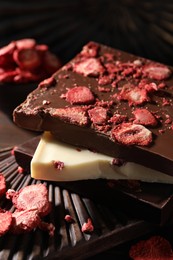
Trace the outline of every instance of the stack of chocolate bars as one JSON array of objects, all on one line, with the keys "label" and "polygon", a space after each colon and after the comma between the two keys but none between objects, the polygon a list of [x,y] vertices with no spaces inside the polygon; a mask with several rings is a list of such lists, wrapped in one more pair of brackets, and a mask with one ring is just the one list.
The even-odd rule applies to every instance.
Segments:
[{"label": "stack of chocolate bars", "polygon": [[95,200],[122,211],[129,215],[155,224],[164,225],[170,221],[173,211],[173,92],[173,81],[172,68],[165,65],[93,42],[88,42],[77,56],[49,78],[41,82],[35,90],[29,94],[26,100],[14,110],[13,117],[16,124],[21,128],[37,131],[40,136],[16,148],[15,155],[17,163],[27,171],[31,173],[31,177],[38,180],[44,180],[54,182],[78,194]]}]

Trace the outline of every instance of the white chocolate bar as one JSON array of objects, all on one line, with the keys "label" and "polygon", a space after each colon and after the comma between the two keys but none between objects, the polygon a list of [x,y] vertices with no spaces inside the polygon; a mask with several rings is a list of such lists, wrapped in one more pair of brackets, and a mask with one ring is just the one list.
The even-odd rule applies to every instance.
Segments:
[{"label": "white chocolate bar", "polygon": [[31,177],[37,179],[43,180],[60,181],[74,181],[78,180],[99,179],[126,180],[124,179],[133,180],[138,180],[146,182],[173,183],[173,177],[158,171],[156,171],[138,164],[131,162],[127,162],[119,166],[112,163],[114,158],[98,153],[90,151],[86,149],[79,149],[73,146],[62,143],[55,139],[49,132],[45,132],[42,137],[39,143],[31,162]]}]

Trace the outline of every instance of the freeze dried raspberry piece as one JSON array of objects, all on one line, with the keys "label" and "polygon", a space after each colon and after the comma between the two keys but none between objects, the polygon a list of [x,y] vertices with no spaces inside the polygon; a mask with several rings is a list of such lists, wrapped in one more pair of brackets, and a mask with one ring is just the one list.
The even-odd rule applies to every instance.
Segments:
[{"label": "freeze dried raspberry piece", "polygon": [[70,123],[75,124],[80,126],[84,126],[88,125],[89,122],[88,117],[86,112],[86,108],[82,107],[77,107],[77,106],[75,107],[59,108],[55,109],[51,109],[50,114],[54,117],[59,117],[60,119]]},{"label": "freeze dried raspberry piece", "polygon": [[0,196],[4,195],[6,192],[6,181],[4,175],[0,173]]},{"label": "freeze dried raspberry piece", "polygon": [[26,38],[22,39],[14,41],[15,44],[18,50],[25,49],[31,49],[35,47],[36,45],[36,41],[34,39],[30,38]]},{"label": "freeze dried raspberry piece", "polygon": [[82,226],[81,231],[84,233],[92,233],[94,231],[94,227],[92,223],[92,221],[89,217],[87,220],[87,222],[85,222]]},{"label": "freeze dried raspberry piece", "polygon": [[0,236],[4,235],[10,228],[10,227],[12,223],[12,213],[8,211],[6,211],[2,209],[0,209]]},{"label": "freeze dried raspberry piece", "polygon": [[136,145],[145,146],[149,145],[152,141],[152,132],[143,126],[139,124],[127,123],[124,122],[114,127],[111,132],[111,135],[114,140],[124,145]]},{"label": "freeze dried raspberry piece", "polygon": [[88,110],[88,113],[91,121],[95,124],[101,125],[106,123],[108,118],[108,109],[102,107],[96,106],[98,107],[94,107],[93,109]]},{"label": "freeze dried raspberry piece", "polygon": [[89,57],[96,57],[98,54],[99,49],[99,45],[98,44],[93,42],[90,42],[84,46],[81,52],[82,56]]},{"label": "freeze dried raspberry piece", "polygon": [[17,210],[13,213],[12,214],[12,223],[10,228],[10,232],[14,233],[15,234],[19,234],[31,231],[32,230],[39,226],[39,225],[41,222],[41,220],[38,214],[38,210],[35,208],[29,208],[31,209],[27,209],[19,211]]},{"label": "freeze dried raspberry piece", "polygon": [[17,209],[21,211],[21,210],[37,209],[39,216],[43,216],[47,215],[50,211],[51,209],[51,205],[49,201],[48,200],[48,192],[47,187],[43,184],[32,184],[34,185],[30,185],[23,188],[18,191],[10,190],[7,191],[6,196],[7,199],[11,199],[14,205]]},{"label": "freeze dried raspberry piece", "polygon": [[41,88],[44,87],[48,88],[55,85],[56,83],[56,79],[54,77],[50,77],[40,82],[38,86],[39,87]]},{"label": "freeze dried raspberry piece", "polygon": [[95,58],[87,58],[79,62],[74,64],[73,69],[74,72],[81,74],[85,76],[91,76],[96,77],[103,73],[104,72],[104,68],[99,60]]},{"label": "freeze dried raspberry piece", "polygon": [[99,85],[104,85],[102,86],[109,84],[111,84],[113,81],[115,77],[113,74],[109,74],[111,75],[106,75],[99,77],[98,82]]},{"label": "freeze dried raspberry piece", "polygon": [[172,73],[170,69],[166,66],[159,63],[155,63],[153,62],[151,63],[150,63],[144,66],[142,72],[144,75],[145,76],[146,76],[153,79],[158,80],[164,80],[170,77],[171,73]]},{"label": "freeze dried raspberry piece", "polygon": [[147,127],[147,125],[150,126],[156,126],[158,122],[157,121],[154,115],[148,110],[144,108],[145,109],[136,109],[132,112],[134,115],[135,117],[135,121],[134,119],[133,123],[138,124],[146,125]]},{"label": "freeze dried raspberry piece", "polygon": [[14,61],[18,64],[20,68],[28,70],[32,70],[37,68],[41,65],[41,61],[40,57],[38,53],[35,49],[25,49],[27,48],[23,49],[18,50],[18,49],[13,52],[13,57]]},{"label": "freeze dried raspberry piece", "polygon": [[119,124],[125,121],[127,121],[127,116],[126,115],[122,115],[117,113],[114,113],[112,117],[110,118],[108,122],[111,123],[115,124]]},{"label": "freeze dried raspberry piece", "polygon": [[77,86],[79,87],[74,87],[68,90],[66,94],[65,93],[66,101],[67,101],[71,104],[90,104],[94,102],[95,98],[93,94],[89,88],[84,86]]},{"label": "freeze dried raspberry piece", "polygon": [[12,42],[7,45],[1,48],[0,49],[0,65],[2,68],[6,68],[7,69],[12,67],[13,65],[14,67],[13,56],[13,52],[15,48],[15,44],[16,43]]},{"label": "freeze dried raspberry piece", "polygon": [[144,260],[142,259],[151,260],[173,260],[173,253],[171,245],[168,240],[160,236],[153,236],[147,240],[143,240],[132,246],[131,247],[129,251],[129,256],[134,260]]},{"label": "freeze dried raspberry piece", "polygon": [[136,86],[126,83],[122,88],[121,92],[117,95],[117,99],[120,100],[124,100],[128,101],[129,105],[129,106],[136,105],[140,105],[144,103],[145,102],[150,100],[147,94],[147,90],[146,89],[142,89]]}]

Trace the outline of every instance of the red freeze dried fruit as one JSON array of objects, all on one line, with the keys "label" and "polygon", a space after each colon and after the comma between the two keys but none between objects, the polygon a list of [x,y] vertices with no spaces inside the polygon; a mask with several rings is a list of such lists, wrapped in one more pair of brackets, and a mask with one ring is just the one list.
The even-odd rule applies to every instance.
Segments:
[{"label": "red freeze dried fruit", "polygon": [[64,167],[64,162],[59,161],[57,160],[58,161],[53,161],[53,166],[54,164],[55,169],[60,170],[62,170]]},{"label": "red freeze dried fruit", "polygon": [[7,191],[6,196],[7,199],[12,199],[12,201],[14,205],[18,210],[37,209],[39,216],[44,216],[48,214],[50,212],[51,208],[50,202],[48,200],[48,192],[47,187],[43,184],[32,184],[34,185],[30,185],[23,188],[18,191],[11,190],[11,189]]},{"label": "red freeze dried fruit", "polygon": [[157,63],[151,62],[153,63],[150,63],[144,66],[143,70],[142,71],[144,75],[156,80],[164,80],[170,77],[171,73],[171,71],[167,66]]},{"label": "red freeze dried fruit", "polygon": [[14,42],[17,48],[17,49],[21,50],[19,49],[31,49],[35,47],[36,45],[36,41],[33,39],[29,38],[26,38],[22,39],[15,41]]},{"label": "red freeze dried fruit", "polygon": [[135,116],[135,121],[134,119],[133,123],[138,124],[146,125],[147,127],[147,125],[150,126],[155,126],[157,125],[157,121],[154,115],[148,110],[144,108],[145,109],[137,109],[132,112]]},{"label": "red freeze dried fruit", "polygon": [[44,80],[39,83],[38,87],[46,87],[47,88],[55,85],[56,83],[56,79],[52,77],[51,77],[49,78],[48,78]]},{"label": "red freeze dried fruit", "polygon": [[74,124],[82,126],[86,126],[88,123],[88,117],[86,113],[86,108],[82,107],[68,107],[66,108],[52,109],[50,112],[52,116],[57,117],[58,117],[63,120],[71,123]]},{"label": "red freeze dried fruit", "polygon": [[121,91],[117,96],[118,99],[121,100],[127,100],[130,106],[133,105],[140,105],[147,101],[149,101],[149,96],[148,98],[146,89],[144,89],[138,88],[138,87],[131,84],[125,84],[122,89]]},{"label": "red freeze dried fruit", "polygon": [[94,227],[90,218],[88,218],[87,222],[85,222],[82,226],[81,231],[84,233],[92,233],[94,231]]},{"label": "red freeze dried fruit", "polygon": [[91,121],[95,124],[101,125],[106,123],[108,115],[107,117],[107,113],[109,111],[105,108],[101,107],[96,106],[98,107],[94,107],[93,109],[88,110],[88,113]]},{"label": "red freeze dried fruit", "polygon": [[153,236],[147,240],[140,241],[136,244],[130,247],[129,256],[134,260],[173,260],[173,253],[171,245],[168,240],[160,236]]},{"label": "red freeze dried fruit", "polygon": [[89,88],[84,86],[80,86],[76,87],[69,89],[65,95],[67,101],[72,104],[89,104],[93,103],[95,99],[93,94]]},{"label": "red freeze dried fruit", "polygon": [[99,47],[99,45],[97,43],[91,42],[89,43],[83,47],[83,48],[81,52],[82,56],[89,57],[96,57],[98,53]]},{"label": "red freeze dried fruit", "polygon": [[122,144],[127,145],[138,145],[145,146],[149,145],[152,141],[152,132],[143,126],[139,124],[127,123],[121,123],[113,128],[111,132],[112,138]]},{"label": "red freeze dried fruit", "polygon": [[13,41],[4,47],[0,48],[0,82],[3,83],[9,82],[12,83],[24,83],[33,82],[33,81],[37,82],[46,78],[50,76],[61,67],[61,63],[58,57],[51,53],[47,45],[37,45],[35,39],[24,39]]},{"label": "red freeze dried fruit", "polygon": [[6,183],[5,178],[2,173],[1,175],[0,173],[0,197],[6,193]]},{"label": "red freeze dried fruit", "polygon": [[28,70],[32,70],[39,67],[41,63],[41,61],[40,57],[38,53],[35,49],[21,49],[19,50],[15,50],[13,54],[13,58],[15,62],[19,65],[20,68]]},{"label": "red freeze dried fruit", "polygon": [[12,223],[12,213],[8,211],[6,211],[2,209],[0,209],[0,236],[4,235],[10,228],[10,227]]},{"label": "red freeze dried fruit", "polygon": [[67,214],[67,216],[66,214],[64,218],[65,220],[65,221],[69,223],[73,223],[74,221],[74,220],[71,215]]},{"label": "red freeze dried fruit", "polygon": [[[16,212],[12,213],[12,224],[10,230],[11,232],[15,234],[19,234],[31,231],[32,230],[38,226],[40,224],[41,220],[38,214],[38,210],[35,208],[29,208],[24,210],[18,211],[14,211]],[[38,193],[39,195],[39,190]]]},{"label": "red freeze dried fruit", "polygon": [[83,74],[85,76],[92,76],[96,77],[103,73],[104,72],[104,68],[101,64],[99,60],[95,58],[88,58],[78,63],[75,63],[73,67],[73,71],[78,72],[76,73]]}]

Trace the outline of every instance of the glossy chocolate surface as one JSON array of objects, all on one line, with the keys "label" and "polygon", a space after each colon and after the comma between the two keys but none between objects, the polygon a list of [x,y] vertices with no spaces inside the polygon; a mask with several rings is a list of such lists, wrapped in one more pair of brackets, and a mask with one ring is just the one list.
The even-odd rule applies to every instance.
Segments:
[{"label": "glossy chocolate surface", "polygon": [[[113,181],[103,180],[87,180],[83,181],[63,182],[58,182],[58,185],[69,190],[87,198],[90,198],[96,201],[101,202],[105,204],[114,208],[116,207],[132,217],[136,217],[144,219],[150,222],[156,223],[161,225],[165,224],[173,213],[173,209],[172,205],[173,199],[173,185],[163,184],[135,182],[121,181]],[[30,172],[30,163],[33,156],[36,148],[40,139],[40,135],[36,137],[32,138],[22,144],[15,147],[14,153],[16,161],[25,171]]]},{"label": "glossy chocolate surface", "polygon": [[[173,129],[172,125],[173,113],[172,94],[173,96],[173,84],[172,69],[161,65],[160,71],[157,71],[156,75],[151,75],[147,76],[143,72],[145,66],[156,64],[151,61],[101,45],[99,45],[96,55],[92,53],[83,55],[85,49],[65,66],[51,77],[57,81],[50,84],[43,84],[30,94],[25,102],[16,108],[14,112],[14,122],[20,127],[37,131],[43,131],[47,130],[52,132],[62,141],[78,146],[83,146],[114,157],[118,157],[128,161],[132,161],[163,172],[173,176]],[[134,118],[133,111],[137,108],[143,108],[147,109],[154,114],[158,122],[157,126],[146,126],[152,133],[152,142],[148,145],[144,146],[138,145],[126,145],[114,140],[110,134],[115,125],[110,122],[111,117],[117,113],[128,118],[128,122],[133,122]],[[105,85],[102,75],[104,75],[103,69],[93,75],[85,73],[79,73],[78,69],[74,69],[76,65],[86,58],[85,55],[95,55],[95,57],[105,69],[107,64],[112,62],[118,66],[118,72],[109,73],[108,76],[114,75],[111,83]],[[129,100],[121,100],[117,98],[123,87],[127,83],[136,86],[142,86],[139,88],[146,88],[146,85],[157,87],[157,91],[150,91],[148,100],[140,104],[129,104]],[[87,105],[85,104],[72,104],[62,97],[66,94],[68,89],[71,89],[77,86],[86,86],[91,90],[95,98],[95,103]],[[80,123],[74,123],[70,118],[57,115],[56,109],[63,108],[63,109],[77,107],[86,107],[86,111],[88,123],[81,126]],[[103,124],[94,124],[90,119],[87,113],[89,109],[94,107],[97,102],[97,106],[108,108],[108,116],[106,120]],[[171,72],[169,76],[165,76],[164,72],[168,69]],[[109,70],[112,70],[110,65]]]}]

